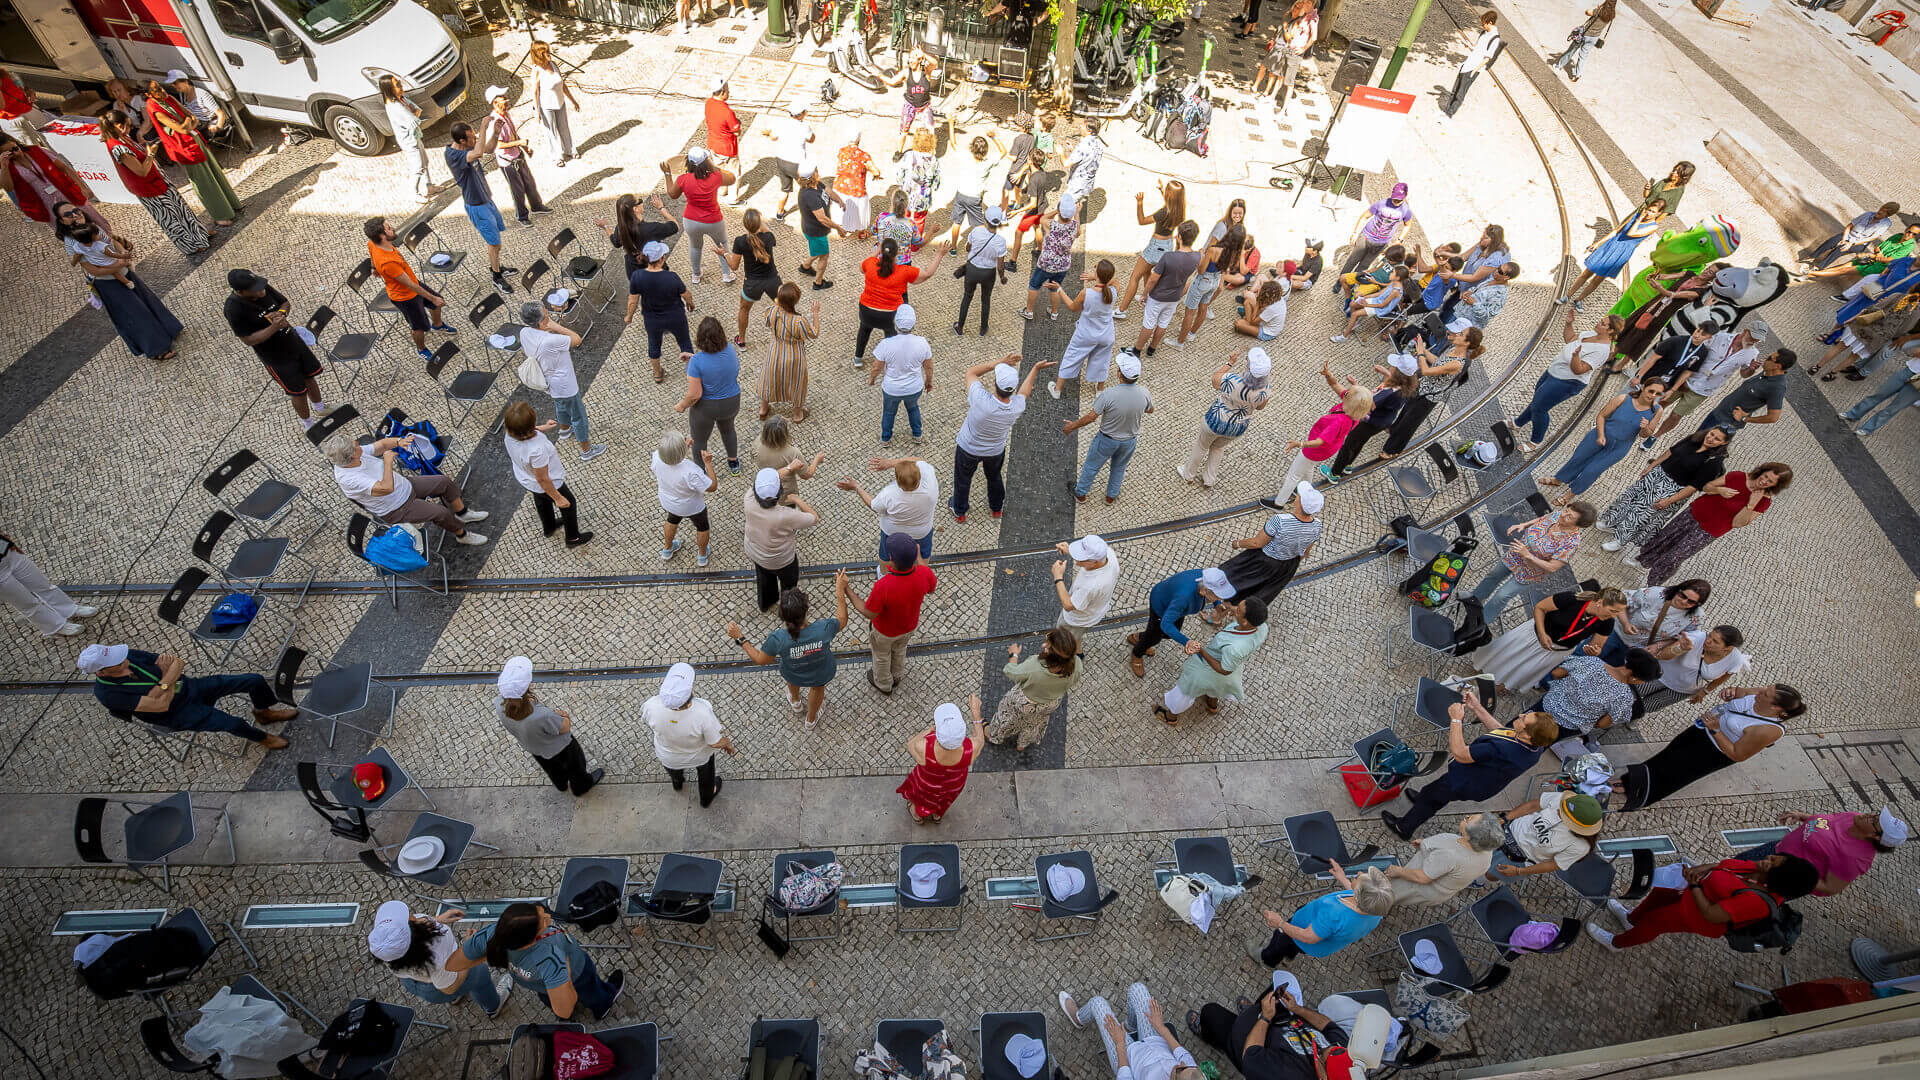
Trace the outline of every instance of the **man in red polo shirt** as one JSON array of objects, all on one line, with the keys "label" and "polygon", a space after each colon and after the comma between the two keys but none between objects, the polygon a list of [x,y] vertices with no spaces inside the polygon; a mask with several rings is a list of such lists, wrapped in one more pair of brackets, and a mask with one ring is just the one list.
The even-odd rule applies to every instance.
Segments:
[{"label": "man in red polo shirt", "polygon": [[[738,168],[739,142],[742,124],[728,102],[729,90],[725,77],[715,77],[710,96],[704,103],[706,130],[706,147],[714,159],[716,167],[724,169],[739,177],[742,171]],[[739,195],[741,188],[736,180],[735,194]],[[724,196],[724,190],[715,194]]]},{"label": "man in red polo shirt", "polygon": [[[890,694],[899,685],[904,669],[908,640],[918,625],[923,599],[937,587],[937,576],[921,558],[918,541],[902,532],[887,536],[888,571],[876,582],[864,604],[848,605],[871,621],[870,643],[872,664],[867,676],[869,682],[883,694]],[[843,579],[841,589],[850,588]]]}]

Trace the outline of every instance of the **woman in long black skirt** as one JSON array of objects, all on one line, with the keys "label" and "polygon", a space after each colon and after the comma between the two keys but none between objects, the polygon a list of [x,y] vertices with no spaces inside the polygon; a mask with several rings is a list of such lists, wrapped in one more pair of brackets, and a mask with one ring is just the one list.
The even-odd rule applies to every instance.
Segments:
[{"label": "woman in long black skirt", "polygon": [[1301,481],[1284,509],[1272,516],[1256,534],[1233,542],[1241,550],[1221,565],[1237,596],[1253,595],[1270,604],[1293,577],[1301,561],[1310,553],[1323,528],[1316,515],[1324,507],[1325,497],[1307,481]]},{"label": "woman in long black skirt", "polygon": [[1785,735],[1784,721],[1802,716],[1806,708],[1799,692],[1788,684],[1776,684],[1759,687],[1726,687],[1719,693],[1724,703],[1714,706],[1646,762],[1630,766],[1616,787],[1625,796],[1624,810],[1640,810],[1669,797],[1705,777],[1758,754]]}]

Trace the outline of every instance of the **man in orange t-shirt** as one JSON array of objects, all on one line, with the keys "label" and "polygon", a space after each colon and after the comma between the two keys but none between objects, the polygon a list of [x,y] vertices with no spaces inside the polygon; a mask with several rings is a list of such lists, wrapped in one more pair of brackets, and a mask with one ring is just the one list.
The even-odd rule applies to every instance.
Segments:
[{"label": "man in orange t-shirt", "polygon": [[456,329],[445,323],[441,310],[446,302],[443,297],[420,282],[404,256],[398,251],[395,234],[384,217],[374,217],[365,222],[364,229],[373,270],[382,280],[388,296],[409,326],[417,350],[423,359],[432,360],[432,354],[426,347],[427,330],[456,333]]}]

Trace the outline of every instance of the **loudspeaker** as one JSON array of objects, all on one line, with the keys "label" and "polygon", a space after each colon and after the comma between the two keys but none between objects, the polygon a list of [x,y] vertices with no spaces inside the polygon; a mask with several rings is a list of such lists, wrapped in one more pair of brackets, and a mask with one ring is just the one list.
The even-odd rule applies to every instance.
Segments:
[{"label": "loudspeaker", "polygon": [[1349,95],[1355,86],[1369,84],[1381,53],[1381,45],[1368,39],[1352,39],[1341,59],[1332,80],[1331,91],[1337,95]]}]

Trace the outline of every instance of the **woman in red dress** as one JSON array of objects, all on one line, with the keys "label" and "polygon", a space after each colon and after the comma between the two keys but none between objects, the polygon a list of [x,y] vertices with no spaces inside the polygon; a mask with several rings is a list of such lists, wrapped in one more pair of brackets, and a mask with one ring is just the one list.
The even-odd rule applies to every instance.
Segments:
[{"label": "woman in red dress", "polygon": [[922,824],[939,822],[964,788],[976,749],[985,742],[980,698],[975,694],[969,699],[972,721],[970,729],[958,705],[947,703],[938,707],[932,726],[909,739],[907,749],[915,764],[907,777],[896,790],[907,800],[917,821]]}]

